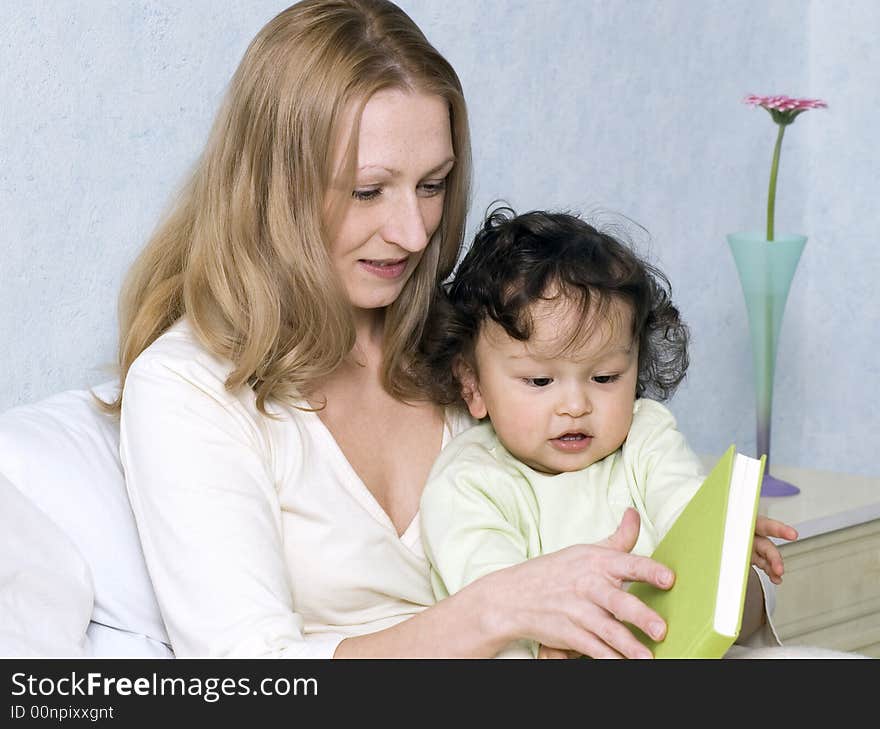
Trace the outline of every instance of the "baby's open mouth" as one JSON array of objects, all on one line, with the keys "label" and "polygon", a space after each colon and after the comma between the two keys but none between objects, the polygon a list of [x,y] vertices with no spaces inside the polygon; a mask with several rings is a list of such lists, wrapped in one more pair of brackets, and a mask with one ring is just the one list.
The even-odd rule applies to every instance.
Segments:
[{"label": "baby's open mouth", "polygon": [[563,452],[578,453],[588,448],[592,442],[593,436],[589,434],[579,431],[571,431],[562,434],[550,440],[550,444],[556,449]]}]

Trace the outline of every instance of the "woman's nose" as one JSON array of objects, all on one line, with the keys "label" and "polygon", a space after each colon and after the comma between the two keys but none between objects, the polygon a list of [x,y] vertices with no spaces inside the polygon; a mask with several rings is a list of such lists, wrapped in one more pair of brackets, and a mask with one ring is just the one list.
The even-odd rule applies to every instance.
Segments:
[{"label": "woman's nose", "polygon": [[419,252],[427,246],[429,238],[420,204],[419,198],[413,195],[400,200],[393,210],[392,214],[385,227],[384,237],[387,242],[392,243],[411,253]]}]

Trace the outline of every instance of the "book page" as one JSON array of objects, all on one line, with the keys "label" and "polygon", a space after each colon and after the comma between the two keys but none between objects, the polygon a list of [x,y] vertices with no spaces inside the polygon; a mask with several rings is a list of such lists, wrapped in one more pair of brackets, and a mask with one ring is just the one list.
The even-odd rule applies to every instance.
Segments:
[{"label": "book page", "polygon": [[760,488],[760,460],[741,454],[736,454],[733,465],[728,500],[715,612],[714,627],[717,632],[724,635],[733,636],[737,631],[745,586],[744,574],[750,559],[750,544],[753,533],[752,521],[757,493]]}]

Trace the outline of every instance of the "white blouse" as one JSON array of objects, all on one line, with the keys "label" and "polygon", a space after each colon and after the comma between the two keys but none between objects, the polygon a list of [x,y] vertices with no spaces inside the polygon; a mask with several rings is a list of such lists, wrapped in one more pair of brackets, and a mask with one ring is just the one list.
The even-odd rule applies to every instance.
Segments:
[{"label": "white blouse", "polygon": [[[331,657],[341,639],[388,628],[434,603],[416,515],[402,537],[345,457],[317,413],[266,405],[277,420],[259,414],[254,393],[247,387],[233,394],[223,388],[232,363],[214,356],[201,346],[185,318],[163,334],[135,360],[126,378],[121,417],[120,456],[149,571],[176,656],[218,656]],[[449,409],[444,427],[443,444],[474,423],[466,414]]]}]

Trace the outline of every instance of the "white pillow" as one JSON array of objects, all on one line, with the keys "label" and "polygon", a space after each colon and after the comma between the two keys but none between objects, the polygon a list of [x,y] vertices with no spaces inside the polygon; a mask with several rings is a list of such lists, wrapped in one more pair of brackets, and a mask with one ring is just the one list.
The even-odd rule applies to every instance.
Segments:
[{"label": "white pillow", "polygon": [[0,473],[0,617],[0,657],[82,657],[90,651],[87,630],[93,610],[93,589],[89,569],[79,552],[62,530],[44,514]]},{"label": "white pillow", "polygon": [[[118,418],[100,411],[88,390],[69,390],[32,404],[15,407],[0,414],[0,471],[68,536],[78,549],[90,569],[94,586],[94,609],[92,620],[107,627],[146,637],[167,645],[169,641],[145,564],[126,490],[118,454],[119,434]],[[119,391],[116,382],[108,382],[94,388],[97,395],[108,402]]]}]

